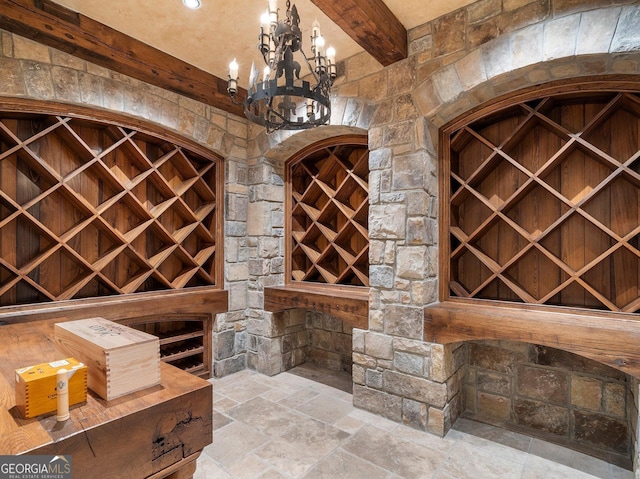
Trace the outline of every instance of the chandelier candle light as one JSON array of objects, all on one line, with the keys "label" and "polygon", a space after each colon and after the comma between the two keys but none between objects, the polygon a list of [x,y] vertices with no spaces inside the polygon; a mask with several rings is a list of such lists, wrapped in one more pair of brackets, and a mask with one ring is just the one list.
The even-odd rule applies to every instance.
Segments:
[{"label": "chandelier candle light", "polygon": [[[307,57],[302,49],[302,33],[299,26],[300,19],[295,5],[291,6],[290,0],[286,1],[286,18],[279,21],[277,0],[268,0],[268,10],[262,15],[258,48],[266,65],[260,82],[257,68],[252,64],[249,80],[248,94],[244,104],[244,113],[249,120],[266,127],[267,131],[307,129],[328,123],[331,114],[330,89],[337,74],[335,59],[335,50],[331,47],[325,50],[325,42],[320,33],[318,21],[313,22],[311,37],[311,49],[313,56]],[[229,64],[229,73],[227,90],[234,104],[238,88],[238,78],[239,67],[235,59]],[[306,77],[309,81],[299,78],[302,68],[299,62],[294,60],[294,54],[299,52],[310,73]]]}]

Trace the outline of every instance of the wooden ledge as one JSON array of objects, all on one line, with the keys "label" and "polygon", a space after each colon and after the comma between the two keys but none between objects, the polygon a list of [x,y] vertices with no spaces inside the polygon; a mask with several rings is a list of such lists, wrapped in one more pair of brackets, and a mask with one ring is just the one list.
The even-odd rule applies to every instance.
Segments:
[{"label": "wooden ledge", "polygon": [[367,329],[368,325],[369,288],[365,287],[319,284],[290,284],[282,286],[266,287],[264,291],[264,310],[274,312],[298,308],[313,310],[329,314],[340,319],[356,328]]},{"label": "wooden ledge", "polygon": [[199,313],[214,314],[228,311],[228,291],[209,287],[198,287],[177,290],[137,293],[97,298],[81,299],[15,306],[8,306],[0,308],[0,323],[12,323],[41,320],[73,320],[96,316],[115,321],[127,318],[133,318],[143,316],[177,314],[194,314]]},{"label": "wooden ledge", "polygon": [[519,341],[547,346],[568,351],[598,361],[640,379],[640,317],[633,314],[610,312],[602,312],[555,308],[546,309],[523,306],[500,306],[484,304],[480,302],[462,302],[448,301],[426,307],[424,312],[425,322],[424,340],[443,344],[455,342],[475,340],[502,340]]}]

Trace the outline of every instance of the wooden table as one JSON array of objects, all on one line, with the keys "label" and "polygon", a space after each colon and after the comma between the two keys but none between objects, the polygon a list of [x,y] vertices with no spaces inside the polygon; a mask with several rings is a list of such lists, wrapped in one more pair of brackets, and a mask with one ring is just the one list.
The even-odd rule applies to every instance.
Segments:
[{"label": "wooden table", "polygon": [[71,418],[65,422],[57,424],[54,413],[31,419],[22,419],[15,406],[15,368],[63,358],[56,350],[51,339],[53,335],[53,321],[38,321],[0,326],[0,455],[34,454],[49,455],[72,455],[73,478],[152,478],[189,479],[195,472],[197,458],[204,447],[212,442],[212,384],[167,364],[161,363],[161,384],[108,402],[89,391],[87,403],[71,407]]}]

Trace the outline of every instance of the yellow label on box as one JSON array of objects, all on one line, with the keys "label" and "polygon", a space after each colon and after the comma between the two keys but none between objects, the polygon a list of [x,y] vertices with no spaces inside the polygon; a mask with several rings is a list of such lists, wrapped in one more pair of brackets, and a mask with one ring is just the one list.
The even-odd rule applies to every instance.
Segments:
[{"label": "yellow label on box", "polygon": [[62,368],[68,369],[69,405],[85,402],[87,398],[87,367],[75,358],[67,358],[62,360],[25,367],[16,370],[16,407],[25,419],[56,411],[57,407],[57,393],[56,374]]}]

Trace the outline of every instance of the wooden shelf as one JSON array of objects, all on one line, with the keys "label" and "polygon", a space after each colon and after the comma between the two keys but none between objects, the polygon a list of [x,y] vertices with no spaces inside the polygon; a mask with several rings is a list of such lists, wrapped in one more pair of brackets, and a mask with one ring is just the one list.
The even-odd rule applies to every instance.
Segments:
[{"label": "wooden shelf", "polygon": [[218,240],[221,222],[218,191],[221,183],[220,158],[207,156],[149,134],[114,125],[67,116],[0,112],[0,232],[2,236],[1,253],[5,269],[0,272],[0,306],[134,293],[201,286],[216,286],[221,276]]},{"label": "wooden shelf", "polygon": [[302,283],[296,283],[283,286],[265,287],[264,292],[264,310],[274,312],[298,308],[307,309],[326,313],[338,318],[355,327],[362,329],[368,329],[369,288],[351,286]]},{"label": "wooden shelf", "polygon": [[471,300],[451,300],[426,307],[424,311],[425,323],[424,341],[444,344],[471,340],[502,340],[528,342],[566,350],[611,366],[640,379],[640,322],[635,314],[592,311],[561,307],[497,304],[493,301]]},{"label": "wooden shelf", "polygon": [[368,255],[369,242],[368,237],[368,151],[365,137],[347,137],[339,140],[333,139],[331,143],[323,142],[288,162],[286,172],[287,193],[289,200],[287,204],[287,232],[291,242],[287,245],[289,261],[287,265],[289,281],[302,282],[336,284],[368,287],[368,262],[360,259]]},{"label": "wooden shelf", "polygon": [[640,310],[640,101],[638,94],[602,91],[576,94],[565,94],[517,103],[501,110],[474,114],[467,124],[457,123],[444,133],[441,191],[449,191],[449,200],[441,203],[441,217],[446,220],[441,238],[442,256],[443,299],[459,297],[544,305],[562,306],[633,313]]}]

